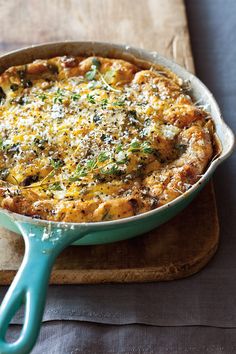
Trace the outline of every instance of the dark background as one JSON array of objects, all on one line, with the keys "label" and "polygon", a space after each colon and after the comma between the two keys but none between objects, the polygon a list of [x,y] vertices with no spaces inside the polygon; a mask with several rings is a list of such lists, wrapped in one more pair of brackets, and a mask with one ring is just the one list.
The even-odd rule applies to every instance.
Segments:
[{"label": "dark background", "polygon": [[[236,129],[236,1],[232,0],[186,0],[185,2],[189,27],[193,55],[195,63],[196,73],[199,77],[209,88],[215,96],[220,106],[225,121],[228,123],[235,133]],[[226,240],[229,233],[236,235],[236,156],[235,153],[225,163],[218,168],[215,174],[214,179],[220,223],[221,232]]]}]

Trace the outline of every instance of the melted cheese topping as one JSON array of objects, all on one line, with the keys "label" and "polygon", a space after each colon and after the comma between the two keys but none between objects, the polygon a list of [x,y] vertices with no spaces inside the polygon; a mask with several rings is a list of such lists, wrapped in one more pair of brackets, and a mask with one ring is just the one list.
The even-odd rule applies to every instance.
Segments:
[{"label": "melted cheese topping", "polygon": [[145,70],[127,61],[97,57],[59,57],[47,60],[39,60],[23,66],[9,68],[0,77],[0,176],[1,206],[19,213],[49,220],[76,222],[109,220],[127,217],[150,210],[171,201],[191,187],[200,178],[212,156],[212,124],[208,114],[194,104],[188,95],[182,81],[173,73],[162,67],[157,67]]}]

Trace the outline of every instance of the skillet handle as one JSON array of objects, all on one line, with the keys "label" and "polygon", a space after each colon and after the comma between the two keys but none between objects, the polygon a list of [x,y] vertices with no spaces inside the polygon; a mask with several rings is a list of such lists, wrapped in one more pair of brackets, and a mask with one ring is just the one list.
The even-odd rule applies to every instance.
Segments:
[{"label": "skillet handle", "polygon": [[[51,271],[54,261],[58,253],[52,243],[46,242],[46,251],[45,248],[45,243],[35,237],[25,237],[25,255],[21,266],[8,291],[0,307],[0,354],[26,354],[30,352],[37,338],[39,331],[43,314],[48,284]],[[25,306],[24,324],[19,338],[13,343],[6,342],[5,337],[11,320],[18,310],[24,303]]]}]

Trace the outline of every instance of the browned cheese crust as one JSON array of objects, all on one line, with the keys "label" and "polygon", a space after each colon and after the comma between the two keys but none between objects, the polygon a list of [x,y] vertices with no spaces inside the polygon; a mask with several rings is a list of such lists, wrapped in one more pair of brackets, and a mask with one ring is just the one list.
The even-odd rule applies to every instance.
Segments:
[{"label": "browned cheese crust", "polygon": [[71,222],[86,222],[110,220],[128,217],[151,210],[170,202],[185,192],[199,180],[213,156],[213,125],[209,113],[194,103],[183,81],[164,67],[152,67],[148,70],[123,60],[98,57],[57,57],[46,60],[37,60],[29,64],[10,68],[0,75],[0,205],[4,208],[22,214],[48,220]]}]

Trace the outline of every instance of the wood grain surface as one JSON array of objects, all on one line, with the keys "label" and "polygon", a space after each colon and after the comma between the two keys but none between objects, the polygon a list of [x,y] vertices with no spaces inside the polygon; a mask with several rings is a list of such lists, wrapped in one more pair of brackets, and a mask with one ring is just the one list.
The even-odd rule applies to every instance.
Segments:
[{"label": "wood grain surface", "polygon": [[[39,0],[0,0],[0,52],[3,53],[10,50],[34,44],[53,41],[70,40],[95,40],[132,45],[158,52],[165,56],[175,60],[190,71],[194,71],[193,62],[189,42],[189,37],[183,0]],[[171,221],[146,235],[130,240],[108,245],[94,246],[70,247],[59,257],[52,273],[51,284],[77,283],[124,282],[169,280],[188,276],[200,270],[209,260],[216,251],[219,238],[219,231],[216,206],[211,182],[200,194],[198,198],[185,210]],[[4,229],[0,228],[0,284],[6,284],[10,283],[23,257],[24,245],[21,237]]]},{"label": "wood grain surface", "polygon": [[21,47],[44,42],[67,40],[88,40],[105,41],[132,45],[159,52],[165,56],[173,59],[189,70],[193,70],[193,63],[190,48],[184,4],[182,0],[49,0],[0,0],[0,21],[1,25],[0,50],[2,52]]}]

